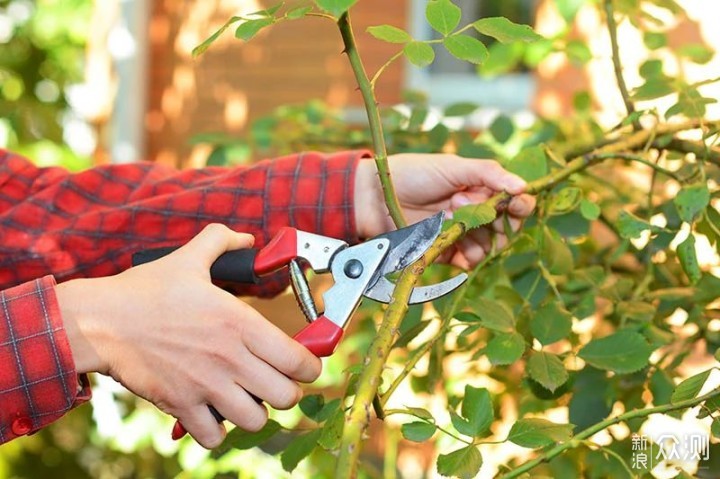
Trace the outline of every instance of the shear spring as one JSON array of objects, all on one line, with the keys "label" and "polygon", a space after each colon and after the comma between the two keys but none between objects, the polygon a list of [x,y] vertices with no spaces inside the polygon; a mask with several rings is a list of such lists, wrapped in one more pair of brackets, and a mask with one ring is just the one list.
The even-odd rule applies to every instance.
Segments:
[{"label": "shear spring", "polygon": [[294,259],[289,262],[289,268],[291,284],[294,293],[299,306],[305,316],[307,321],[311,323],[316,320],[319,316],[317,309],[311,294],[310,289],[304,274],[297,260]]}]

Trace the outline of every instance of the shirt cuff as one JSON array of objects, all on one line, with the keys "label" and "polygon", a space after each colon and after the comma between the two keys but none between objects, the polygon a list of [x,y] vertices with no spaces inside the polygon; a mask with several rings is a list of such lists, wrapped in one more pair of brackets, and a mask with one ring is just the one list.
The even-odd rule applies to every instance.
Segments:
[{"label": "shirt cuff", "polygon": [[89,399],[91,394],[87,375],[77,376],[70,346],[64,329],[55,291],[55,280],[51,275],[0,292],[0,362],[3,366],[0,371],[0,444],[19,436],[33,433],[63,416],[66,412]]}]

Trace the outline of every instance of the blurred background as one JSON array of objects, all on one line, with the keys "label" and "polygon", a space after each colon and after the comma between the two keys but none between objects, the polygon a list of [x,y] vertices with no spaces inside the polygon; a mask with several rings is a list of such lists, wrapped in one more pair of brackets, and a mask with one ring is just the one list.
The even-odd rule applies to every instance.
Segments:
[{"label": "blurred background", "polygon": [[[41,165],[61,165],[74,170],[110,162],[155,161],[180,167],[242,163],[308,148],[328,150],[368,146],[362,103],[335,25],[322,19],[308,18],[263,30],[247,45],[226,33],[201,57],[193,58],[191,50],[221,26],[230,16],[265,9],[273,2],[249,0],[0,0],[0,147],[18,151]],[[380,105],[396,112],[422,111],[408,121],[417,131],[429,131],[440,122],[457,131],[482,131],[504,118],[527,126],[537,117],[561,119],[580,108],[605,127],[619,123],[625,110],[614,84],[609,37],[595,2],[540,0],[454,0],[463,9],[464,23],[482,17],[505,16],[516,22],[530,24],[548,38],[563,38],[562,52],[551,42],[505,46],[483,37],[492,55],[480,68],[457,60],[438,50],[436,63],[422,70],[402,60],[392,64],[376,84]],[[195,477],[283,477],[278,462],[255,450],[237,451],[216,460],[189,441],[176,444],[168,440],[171,421],[130,396],[108,378],[96,378],[93,406],[80,408],[49,429],[0,447],[0,477],[36,478]],[[674,19],[667,9],[658,11],[669,47],[685,48],[692,61],[656,50],[667,74],[682,72],[688,83],[718,76],[720,59],[711,52],[720,49],[720,2],[681,1],[688,15]],[[433,34],[424,17],[425,0],[360,0],[352,12],[360,52],[371,76],[399,47],[375,40],[365,30],[370,25],[389,24],[403,28],[419,39],[431,39]],[[619,25],[620,46],[628,86],[641,84],[639,66],[656,47],[626,20]],[[327,365],[320,387],[331,383],[349,363],[338,353]],[[391,148],[420,151],[433,149],[397,135]],[[478,147],[470,135],[458,150],[477,156],[497,153]],[[465,103],[475,105],[460,115],[447,115],[448,107]],[[720,98],[718,83],[703,86],[704,97]],[[360,349],[368,338],[361,335],[344,344],[347,349]],[[296,311],[291,297],[275,311]],[[718,117],[720,105],[710,104],[707,116]]]}]

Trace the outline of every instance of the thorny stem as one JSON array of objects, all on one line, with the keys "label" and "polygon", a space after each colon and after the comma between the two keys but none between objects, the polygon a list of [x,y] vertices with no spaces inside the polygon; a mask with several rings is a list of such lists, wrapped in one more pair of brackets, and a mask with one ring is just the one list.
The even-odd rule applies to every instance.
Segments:
[{"label": "thorny stem", "polygon": [[369,80],[357,48],[348,11],[338,18],[338,25],[347,55],[363,99],[368,118],[372,141],[375,161],[379,176],[386,205],[396,227],[401,228],[407,225],[395,191],[390,172],[381,119],[374,93],[373,85]]},{"label": "thorny stem", "polygon": [[[614,16],[613,0],[604,0],[604,7],[607,19],[607,24],[611,42],[612,58],[615,75],[620,92],[628,115],[635,114],[635,108],[631,100],[622,72],[622,65],[620,60],[617,33],[617,25]],[[639,130],[641,126],[637,118],[632,120],[632,125],[635,130]]]},{"label": "thorny stem", "polygon": [[665,413],[693,407],[698,405],[714,397],[720,396],[720,387],[704,395],[673,404],[667,404],[651,408],[634,410],[597,423],[587,428],[574,436],[572,440],[555,446],[536,458],[523,464],[504,475],[501,479],[510,479],[518,477],[531,470],[542,463],[547,462],[569,449],[575,448],[582,444],[584,440],[589,438],[598,432],[604,430],[613,425],[634,419],[646,417],[655,414]]}]

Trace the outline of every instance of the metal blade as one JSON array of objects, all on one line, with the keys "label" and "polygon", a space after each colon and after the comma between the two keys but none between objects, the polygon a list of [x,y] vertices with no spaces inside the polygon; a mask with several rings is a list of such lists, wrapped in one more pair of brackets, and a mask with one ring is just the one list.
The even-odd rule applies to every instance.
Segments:
[{"label": "metal blade", "polygon": [[371,239],[388,239],[390,243],[390,250],[378,272],[378,277],[382,277],[390,273],[402,270],[421,257],[439,235],[441,231],[444,214],[442,211],[433,216],[407,227],[377,236]]},{"label": "metal blade", "polygon": [[[464,283],[468,277],[466,273],[462,273],[443,282],[432,285],[413,288],[408,304],[416,304],[431,301],[450,293]],[[384,303],[389,303],[392,297],[395,285],[384,277],[381,277],[377,282],[364,293],[365,297]]]}]

